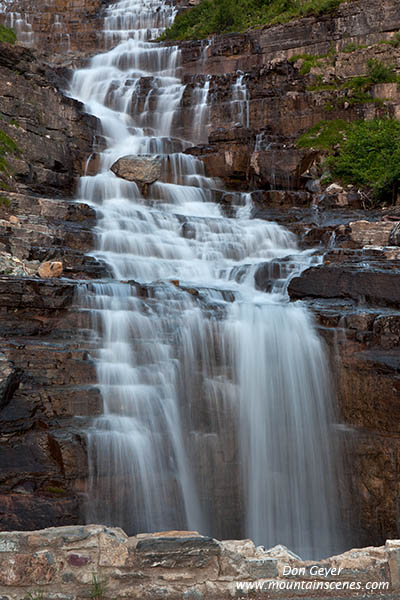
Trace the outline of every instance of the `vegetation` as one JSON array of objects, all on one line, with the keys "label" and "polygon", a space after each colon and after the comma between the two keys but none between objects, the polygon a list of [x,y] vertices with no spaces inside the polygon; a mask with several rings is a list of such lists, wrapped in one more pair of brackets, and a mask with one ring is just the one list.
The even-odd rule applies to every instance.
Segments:
[{"label": "vegetation", "polygon": [[161,36],[161,40],[201,39],[217,33],[241,32],[253,27],[258,27],[269,24],[284,23],[296,18],[308,15],[318,15],[335,11],[341,3],[349,0],[202,0],[200,4],[183,12],[177,16],[173,25]]},{"label": "vegetation", "polygon": [[5,196],[0,196],[0,207],[7,207],[7,208],[11,206],[11,202],[10,198],[9,198]]},{"label": "vegetation", "polygon": [[309,73],[313,67],[323,66],[324,64],[322,60],[335,55],[335,51],[333,50],[323,55],[312,55],[306,54],[296,55],[290,58],[288,62],[296,62],[301,59],[303,61],[299,72],[301,75],[305,75]]},{"label": "vegetation", "polygon": [[299,138],[297,144],[299,147],[310,148],[310,147],[322,150],[331,150],[343,141],[348,124],[343,119],[336,119],[338,120],[322,121],[313,127]]},{"label": "vegetation", "polygon": [[352,184],[371,191],[375,202],[384,202],[391,201],[397,197],[400,181],[400,122],[394,119],[375,119],[367,121],[356,121],[348,124],[342,120],[321,122],[299,138],[298,143],[299,147],[311,147],[326,150],[329,154],[325,164],[332,177],[346,184]]},{"label": "vegetation", "polygon": [[0,42],[3,42],[13,44],[16,42],[17,37],[15,31],[11,28],[6,27],[2,25],[0,25]]},{"label": "vegetation", "polygon": [[[371,93],[373,85],[380,83],[399,83],[400,79],[393,66],[376,59],[371,59],[367,61],[366,69],[367,73],[365,76],[357,76],[343,82],[336,79],[329,83],[323,83],[323,75],[319,75],[315,78],[315,82],[307,87],[307,91],[331,91],[336,93],[326,105],[326,110],[331,110],[336,107],[340,107],[347,103],[347,105],[352,105],[368,103],[374,103],[380,105],[384,104],[383,100],[379,98],[374,98]],[[312,62],[308,59],[306,63],[302,63],[308,65]],[[316,66],[321,66],[319,63],[315,63]]]},{"label": "vegetation", "polygon": [[3,173],[8,174],[8,168],[6,156],[13,153],[20,153],[17,145],[5,132],[0,129],[0,174]]},{"label": "vegetation", "polygon": [[99,581],[97,578],[96,574],[92,573],[92,586],[91,595],[90,597],[95,600],[100,600],[102,599],[104,595],[105,589],[104,583]]},{"label": "vegetation", "polygon": [[25,598],[27,599],[25,600],[43,600],[43,592],[29,592]]},{"label": "vegetation", "polygon": [[66,494],[66,490],[64,488],[53,486],[49,486],[46,488],[45,489],[48,493],[61,495]]},{"label": "vegetation", "polygon": [[362,44],[361,45],[357,45],[357,44],[353,42],[349,42],[346,46],[343,47],[342,52],[347,53],[352,53],[360,49],[367,48],[367,46]]}]

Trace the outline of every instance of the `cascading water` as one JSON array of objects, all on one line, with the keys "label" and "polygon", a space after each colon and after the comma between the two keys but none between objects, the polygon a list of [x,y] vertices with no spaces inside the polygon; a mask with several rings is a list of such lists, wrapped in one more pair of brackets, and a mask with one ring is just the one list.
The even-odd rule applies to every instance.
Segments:
[{"label": "cascading water", "polygon": [[[223,192],[219,183],[206,177],[202,163],[185,152],[191,141],[179,139],[182,96],[185,89],[179,78],[179,49],[148,42],[173,20],[175,9],[162,0],[124,0],[108,8],[105,34],[110,42],[122,41],[117,47],[93,58],[89,66],[74,73],[70,94],[85,103],[87,110],[99,118],[107,148],[102,152],[98,174],[81,178],[79,199],[93,205],[98,213],[96,257],[105,261],[112,272],[110,280],[81,286],[81,308],[90,312],[94,339],[99,349],[96,358],[98,381],[104,404],[104,414],[95,420],[88,433],[90,476],[86,519],[121,526],[129,532],[192,528],[221,538],[244,534],[269,547],[281,542],[304,556],[321,556],[337,549],[336,497],[329,386],[323,349],[304,305],[288,303],[287,281],[315,260],[311,253],[298,250],[294,235],[274,223],[251,219],[251,195],[239,195],[235,217],[225,217],[217,201]],[[127,155],[153,155],[161,159],[163,175],[145,191],[133,183],[119,178],[109,169],[117,159]],[[255,274],[262,264],[270,281],[269,294],[256,291]],[[237,101],[244,102],[242,79],[237,84]],[[201,111],[204,107],[206,92],[197,95]]]},{"label": "cascading water", "polygon": [[232,88],[232,117],[233,123],[237,123],[244,127],[249,128],[250,122],[248,92],[247,87],[244,81],[244,73],[239,72],[238,78]]}]

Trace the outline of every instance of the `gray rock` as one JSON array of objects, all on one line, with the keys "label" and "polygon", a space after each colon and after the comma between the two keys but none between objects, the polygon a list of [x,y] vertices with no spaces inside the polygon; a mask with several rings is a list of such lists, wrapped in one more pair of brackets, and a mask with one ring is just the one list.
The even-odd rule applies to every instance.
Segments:
[{"label": "gray rock", "polygon": [[111,169],[118,177],[141,184],[152,184],[160,178],[162,165],[161,159],[157,157],[147,156],[135,156],[131,155],[120,158],[112,165]]}]

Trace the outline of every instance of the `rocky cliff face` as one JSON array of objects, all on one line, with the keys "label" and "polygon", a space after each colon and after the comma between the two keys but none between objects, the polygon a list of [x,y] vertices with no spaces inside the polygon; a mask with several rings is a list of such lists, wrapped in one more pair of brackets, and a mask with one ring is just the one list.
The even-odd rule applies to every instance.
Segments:
[{"label": "rocky cliff face", "polygon": [[6,4],[3,14],[0,6],[0,21],[15,28],[20,43],[26,46],[38,48],[55,58],[55,53],[65,57],[71,53],[77,54],[93,52],[104,43],[102,32],[103,16],[103,8],[107,3],[103,0],[75,0],[71,3],[66,0],[48,0],[39,4],[30,0],[14,0]]},{"label": "rocky cliff face", "polygon": [[[77,522],[79,513],[76,492],[86,475],[86,457],[80,424],[86,415],[100,412],[100,401],[96,391],[83,386],[94,380],[94,374],[85,345],[79,342],[78,329],[85,327],[84,319],[73,310],[77,279],[99,277],[103,268],[85,255],[92,247],[95,212],[87,206],[72,201],[77,177],[82,174],[91,151],[96,122],[82,114],[80,105],[59,93],[60,79],[56,72],[36,58],[29,49],[2,44],[0,50],[0,136],[13,142],[13,150],[4,155],[5,165],[0,174],[0,330],[1,342],[0,365],[0,494],[1,500],[0,529],[14,529],[43,527],[49,524]],[[65,279],[61,280],[38,277],[37,270],[43,261],[62,261]]]},{"label": "rocky cliff face", "polygon": [[[316,173],[321,156],[315,151],[297,149],[297,136],[323,119],[353,119],[400,115],[400,95],[395,84],[375,84],[368,102],[358,102],[339,87],[326,89],[334,81],[345,82],[355,76],[364,74],[368,58],[380,58],[400,69],[400,50],[385,43],[400,29],[400,9],[397,1],[364,0],[343,4],[336,15],[305,19],[244,34],[217,36],[212,40],[181,43],[186,88],[179,123],[183,136],[195,92],[209,79],[209,127],[206,138],[190,151],[204,161],[209,175],[220,176],[231,190],[259,190],[253,195],[256,217],[277,220],[296,232],[305,248],[319,246],[324,262],[291,282],[290,297],[308,301],[331,351],[339,398],[338,419],[348,458],[357,543],[377,543],[398,535],[400,424],[398,412],[400,323],[398,206],[366,210],[363,196],[356,190],[337,187],[321,188]],[[89,359],[90,344],[77,336],[88,324],[73,308],[78,280],[100,277],[104,268],[85,254],[91,248],[95,216],[89,207],[71,201],[77,175],[83,174],[97,124],[81,113],[81,108],[57,91],[65,86],[64,74],[37,60],[29,49],[2,46],[0,54],[0,128],[19,148],[7,157],[14,176],[1,178],[8,187],[2,194],[0,229],[1,300],[0,333],[2,337],[0,400],[0,492],[5,509],[0,512],[1,528],[20,529],[79,522],[79,492],[85,489],[86,457],[82,430],[87,418],[101,411],[92,364]],[[101,45],[99,32],[105,2],[81,0],[70,4],[61,2],[37,7],[28,0],[13,7],[27,14],[38,46],[56,52],[59,63],[70,49],[69,62]],[[44,260],[62,261],[67,279],[53,281],[36,277],[37,266]],[[319,57],[306,73],[304,59],[288,60],[304,53]],[[260,270],[256,278],[259,289],[268,289],[268,270]],[[232,199],[227,193],[220,200],[229,212]]]}]

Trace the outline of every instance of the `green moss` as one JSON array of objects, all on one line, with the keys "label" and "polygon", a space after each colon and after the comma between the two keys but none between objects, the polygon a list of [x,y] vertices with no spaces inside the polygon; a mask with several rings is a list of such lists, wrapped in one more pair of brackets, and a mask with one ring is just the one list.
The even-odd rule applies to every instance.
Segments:
[{"label": "green moss", "polygon": [[11,202],[10,198],[9,198],[5,196],[0,196],[0,207],[9,207],[11,206]]},{"label": "green moss", "polygon": [[196,6],[184,11],[177,16],[173,25],[161,36],[161,40],[201,39],[216,33],[242,32],[252,27],[257,27],[279,23],[284,23],[299,17],[310,15],[318,15],[335,11],[341,3],[350,0],[203,0]]},{"label": "green moss", "polygon": [[370,190],[376,203],[392,201],[396,197],[400,184],[400,122],[393,119],[374,119],[367,121],[356,121],[348,124],[342,120],[330,121],[323,121],[301,136],[298,141],[298,146],[322,149],[328,151],[329,155],[326,164],[332,177],[346,184],[352,184]]},{"label": "green moss", "polygon": [[61,488],[53,486],[49,486],[44,490],[50,493],[55,494],[61,495],[66,494],[66,490],[63,488]]},{"label": "green moss", "polygon": [[0,42],[6,43],[15,44],[17,37],[15,31],[11,28],[6,27],[2,25],[0,25]]},{"label": "green moss", "polygon": [[367,46],[362,44],[360,45],[357,44],[353,42],[349,42],[347,45],[342,48],[341,52],[348,53],[352,53],[360,49],[367,48]]},{"label": "green moss", "polygon": [[325,150],[329,150],[338,144],[343,141],[343,137],[347,127],[347,123],[341,119],[337,119],[339,120],[323,121],[311,128],[308,132],[304,134],[298,139],[297,144],[300,147],[309,147]]},{"label": "green moss", "polygon": [[0,129],[0,173],[8,174],[8,166],[6,158],[8,154],[17,154],[20,152],[17,145],[5,132]]}]

